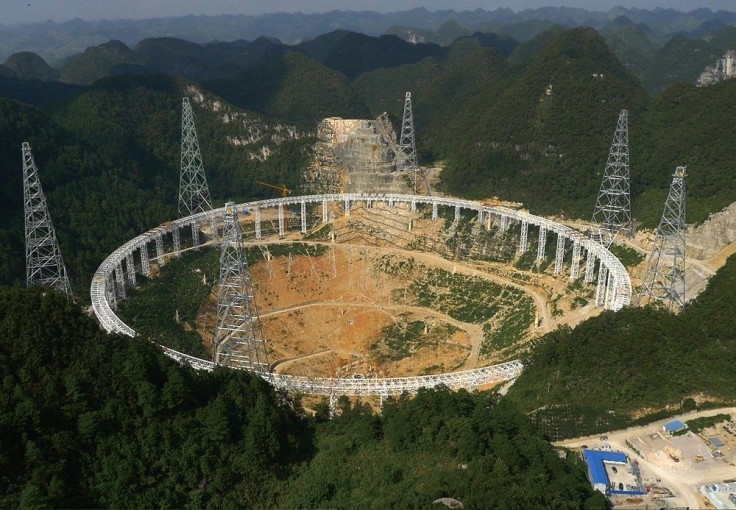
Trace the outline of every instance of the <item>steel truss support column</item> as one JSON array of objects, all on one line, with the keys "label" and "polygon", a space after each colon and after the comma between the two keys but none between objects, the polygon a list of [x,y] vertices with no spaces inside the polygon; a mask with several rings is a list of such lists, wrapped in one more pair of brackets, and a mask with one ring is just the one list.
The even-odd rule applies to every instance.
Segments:
[{"label": "steel truss support column", "polygon": [[573,249],[571,265],[570,270],[570,281],[574,281],[578,278],[579,272],[579,267],[581,248],[579,241],[573,241]]},{"label": "steel truss support column", "polygon": [[455,206],[455,210],[454,221],[456,223],[458,223],[461,217],[461,207],[459,206]]},{"label": "steel truss support column", "polygon": [[433,220],[437,220],[438,218],[438,205],[436,202],[432,204],[432,218]]},{"label": "steel truss support column", "polygon": [[284,211],[283,204],[279,202],[278,207],[278,219],[279,237],[283,237],[285,236],[284,225]]},{"label": "steel truss support column", "polygon": [[164,255],[163,238],[161,232],[157,232],[155,236],[156,259],[159,266],[163,266],[165,263]]},{"label": "steel truss support column", "polygon": [[199,231],[199,227],[196,221],[192,221],[191,224],[192,240],[192,244],[194,248],[198,248],[200,244]]},{"label": "steel truss support column", "polygon": [[630,237],[634,231],[630,211],[629,151],[628,142],[628,110],[621,110],[618,120],[616,131],[613,139],[591,222],[591,237],[608,248],[613,242],[617,234],[621,233]]},{"label": "steel truss support column", "polygon": [[69,298],[73,297],[68,277],[39,177],[37,168],[28,142],[22,142],[23,174],[23,191],[25,235],[26,281],[27,286],[37,285],[42,286],[47,285],[63,293]]},{"label": "steel truss support column", "polygon": [[555,260],[555,267],[554,274],[557,275],[561,274],[564,262],[565,244],[565,237],[561,233],[557,233],[557,240]]},{"label": "steel truss support column", "polygon": [[345,216],[350,216],[350,201],[347,197],[344,201],[344,208]]},{"label": "steel truss support column", "polygon": [[327,199],[323,199],[322,204],[322,222],[326,224],[329,220],[328,211]]},{"label": "steel truss support column", "polygon": [[417,202],[414,200],[412,200],[411,203],[411,212],[416,212],[417,210]]},{"label": "steel truss support column", "polygon": [[119,260],[115,268],[116,288],[117,294],[120,299],[126,299],[126,294],[125,281],[122,264]]},{"label": "steel truss support column", "polygon": [[142,275],[146,276],[150,276],[150,263],[148,251],[148,246],[147,242],[143,242],[139,247],[139,251],[141,262]]},{"label": "steel truss support column", "polygon": [[521,235],[519,248],[519,252],[522,256],[526,252],[527,248],[528,234],[528,223],[526,220],[522,220],[521,229]]},{"label": "steel truss support column", "polygon": [[212,240],[217,240],[219,234],[218,232],[216,219],[214,215],[211,215],[209,219],[210,223],[211,235]]},{"label": "steel truss support column", "polygon": [[615,293],[615,288],[613,274],[611,271],[608,271],[608,275],[606,289],[604,304],[606,309],[610,309],[611,304]]},{"label": "steel truss support column", "polygon": [[182,130],[179,205],[179,214],[183,217],[212,209],[210,197],[197,138],[193,112],[188,98],[184,97],[182,101]]},{"label": "steel truss support column", "polygon": [[329,416],[331,419],[335,417],[336,416],[338,400],[338,396],[336,392],[331,392],[329,395]]},{"label": "steel truss support column", "polygon": [[543,226],[539,226],[539,233],[537,251],[537,255],[536,260],[539,261],[545,259],[546,239],[547,229]]},{"label": "steel truss support column", "polygon": [[116,310],[117,308],[117,299],[115,285],[115,281],[113,277],[113,272],[111,271],[107,273],[105,284],[105,293],[106,299],[111,309]]},{"label": "steel truss support column", "polygon": [[126,266],[128,277],[129,283],[130,281],[131,286],[135,287],[137,285],[136,274],[135,266],[132,251],[127,254],[125,258],[126,262]]},{"label": "steel truss support column", "polygon": [[180,234],[178,226],[174,226],[172,230],[173,247],[175,256],[178,258],[180,257],[181,246],[180,243]]},{"label": "steel truss support column", "polygon": [[686,268],[685,257],[686,244],[685,240],[686,218],[686,167],[680,165],[674,172],[668,196],[665,202],[664,209],[655,240],[654,247],[648,258],[647,270],[642,281],[642,286],[637,297],[637,305],[643,305],[654,300],[662,301],[670,312],[681,312],[684,308],[686,300],[685,293],[685,272]]},{"label": "steel truss support column", "polygon": [[608,269],[603,265],[603,261],[601,259],[599,263],[598,281],[596,289],[596,306],[600,306],[604,305],[607,292],[608,274]]},{"label": "steel truss support column", "polygon": [[418,189],[418,183],[416,149],[411,98],[411,93],[407,91],[405,95],[405,99],[398,151],[396,157],[396,167],[398,171],[409,170],[414,170],[414,192],[417,193]]},{"label": "steel truss support column", "polygon": [[510,219],[508,216],[504,215],[501,218],[501,232],[505,232],[508,230],[510,223]]},{"label": "steel truss support column", "polygon": [[588,250],[587,252],[585,273],[584,282],[589,284],[593,279],[595,267],[596,257],[592,252],[593,251]]},{"label": "steel truss support column", "polygon": [[261,214],[260,207],[256,206],[254,210],[255,235],[255,239],[259,240],[262,238],[261,223]]},{"label": "steel truss support column", "polygon": [[307,221],[306,206],[306,202],[302,201],[300,205],[301,205],[301,233],[306,235],[307,231]]},{"label": "steel truss support column", "polygon": [[254,292],[247,260],[237,210],[231,201],[225,205],[223,239],[220,261],[220,272],[218,290],[217,325],[214,337],[213,356],[215,364],[231,366],[266,375],[269,371],[266,347],[256,306],[253,297]]}]

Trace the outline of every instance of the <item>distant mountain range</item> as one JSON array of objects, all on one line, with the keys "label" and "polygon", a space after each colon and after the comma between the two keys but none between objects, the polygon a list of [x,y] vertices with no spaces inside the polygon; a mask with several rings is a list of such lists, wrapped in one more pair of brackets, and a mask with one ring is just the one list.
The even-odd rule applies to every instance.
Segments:
[{"label": "distant mountain range", "polygon": [[51,22],[23,25],[0,26],[0,61],[19,51],[33,51],[54,65],[73,55],[83,52],[87,47],[96,46],[112,40],[119,40],[130,47],[145,39],[161,37],[179,38],[198,43],[218,41],[255,40],[262,36],[278,39],[285,44],[295,44],[338,29],[351,31],[373,36],[390,33],[417,40],[447,45],[458,37],[479,31],[508,35],[519,41],[530,39],[555,24],[569,28],[587,26],[601,30],[610,26],[623,16],[645,31],[654,44],[661,46],[677,34],[696,39],[736,22],[736,13],[698,9],[686,13],[670,9],[615,8],[605,12],[563,7],[547,7],[516,12],[507,8],[488,11],[481,9],[457,12],[452,10],[432,11],[422,8],[383,14],[371,11],[353,12],[338,10],[322,14],[288,14],[197,16],[135,20],[105,20],[89,22],[77,19],[62,23]]},{"label": "distant mountain range", "polygon": [[[235,102],[245,94],[253,96],[254,90],[241,86],[249,74],[265,72],[275,80],[274,68],[288,54],[299,53],[352,80],[364,73],[418,62],[426,58],[443,59],[451,53],[456,42],[469,39],[484,47],[497,49],[513,63],[524,63],[549,39],[570,29],[566,26],[543,20],[526,20],[513,25],[484,23],[480,32],[454,21],[446,21],[436,29],[420,29],[395,26],[388,31],[393,33],[376,36],[340,29],[289,46],[278,39],[261,36],[251,41],[240,39],[230,42],[215,41],[200,43],[173,37],[157,37],[144,39],[131,46],[120,40],[110,40],[67,58],[54,68],[36,53],[27,50],[12,54],[0,66],[0,78],[11,78],[3,87],[14,86],[12,79],[58,82],[70,85],[88,85],[104,77],[131,74],[174,74],[202,83]],[[675,34],[661,46],[662,39],[647,23],[637,23],[627,16],[619,15],[597,30],[625,68],[637,77],[651,95],[657,95],[674,83],[695,83],[705,68],[711,65],[729,49],[736,49],[736,26],[723,24],[731,14],[723,13],[722,19],[704,21],[694,31]],[[35,95],[39,84],[17,86],[18,89],[29,87]],[[58,97],[59,89],[54,89],[48,98]],[[631,11],[642,19],[644,11]],[[226,82],[235,78],[237,83],[233,87]],[[256,83],[260,81],[252,76],[247,82]],[[688,16],[692,25],[695,18],[691,12]],[[679,26],[670,19],[669,27]],[[666,11],[673,19],[675,11]],[[707,19],[703,13],[696,19]],[[83,27],[92,26],[81,21]]]},{"label": "distant mountain range", "polygon": [[[19,53],[6,60],[0,83],[0,151],[0,172],[8,176],[6,204],[15,203],[15,213],[0,218],[19,223],[19,142],[30,140],[43,167],[62,180],[46,180],[50,201],[62,193],[62,226],[79,217],[89,200],[78,198],[76,185],[57,192],[69,182],[65,177],[91,171],[95,180],[87,185],[96,193],[118,185],[116,193],[151,208],[150,214],[129,216],[120,211],[113,229],[109,212],[92,232],[69,234],[60,226],[61,240],[88,238],[96,250],[106,249],[165,218],[175,200],[180,96],[209,97],[206,103],[197,103],[198,123],[210,184],[218,197],[261,197],[264,192],[253,183],[258,178],[297,187],[309,159],[316,124],[325,117],[372,118],[386,111],[396,128],[400,127],[404,93],[411,90],[421,164],[442,164],[440,183],[444,192],[472,198],[499,196],[526,204],[534,213],[586,217],[590,213],[606,159],[615,121],[621,109],[630,110],[632,154],[632,215],[647,226],[657,225],[673,167],[686,163],[691,174],[688,202],[688,221],[699,222],[736,200],[730,148],[736,145],[735,79],[700,89],[693,85],[703,63],[734,39],[735,27],[728,26],[700,40],[677,36],[661,48],[653,44],[645,28],[621,17],[602,30],[554,25],[532,39],[521,42],[505,35],[477,33],[456,39],[450,46],[408,43],[396,35],[373,36],[337,30],[294,46],[271,39],[202,44],[171,38],[149,38],[132,47],[116,40],[86,50],[56,70],[34,53]],[[0,223],[0,230],[14,228],[16,239],[0,250],[0,269],[7,267],[7,274],[22,274],[22,229]],[[88,275],[104,252],[69,262]],[[268,142],[292,133],[298,133],[284,143]],[[637,78],[634,73],[645,73],[649,82]]]}]

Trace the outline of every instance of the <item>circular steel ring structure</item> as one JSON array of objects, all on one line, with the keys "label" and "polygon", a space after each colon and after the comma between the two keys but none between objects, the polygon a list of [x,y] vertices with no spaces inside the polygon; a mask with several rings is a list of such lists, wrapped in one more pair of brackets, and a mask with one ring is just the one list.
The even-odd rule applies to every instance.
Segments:
[{"label": "circular steel ring structure", "polygon": [[[582,249],[599,261],[599,290],[603,286],[601,304],[607,309],[616,311],[630,304],[632,291],[630,278],[623,264],[602,245],[573,229],[550,220],[521,211],[498,206],[488,206],[477,202],[446,197],[393,194],[324,194],[316,195],[287,197],[237,204],[237,209],[257,213],[266,208],[279,208],[280,229],[283,229],[283,210],[285,206],[300,205],[302,212],[302,232],[306,233],[305,207],[311,204],[322,205],[324,223],[328,223],[327,208],[332,202],[343,206],[348,214],[351,204],[364,203],[369,207],[376,203],[384,203],[391,207],[400,204],[409,205],[413,212],[418,205],[430,205],[436,220],[438,207],[453,208],[457,219],[461,211],[474,211],[482,218],[492,215],[507,223],[512,221],[544,228],[546,233],[555,232],[560,240],[571,241],[578,251]],[[269,381],[276,389],[318,395],[376,396],[383,397],[444,385],[454,389],[461,388],[472,390],[481,386],[494,384],[515,378],[521,373],[523,366],[519,360],[462,371],[422,376],[368,379],[307,377],[272,373],[260,375]],[[126,267],[129,281],[135,285],[135,266],[133,255],[138,249],[143,273],[148,274],[148,243],[156,243],[157,260],[164,256],[161,239],[163,235],[172,234],[176,248],[179,242],[179,229],[220,221],[224,214],[224,207],[178,219],[155,228],[138,236],[119,247],[104,260],[93,276],[90,290],[93,312],[105,331],[134,337],[137,333],[114,313],[116,299],[116,284],[124,286],[123,262]],[[165,354],[179,362],[201,370],[213,370],[215,365],[212,361],[201,359],[161,346]],[[255,231],[260,238],[260,223]],[[525,232],[521,239],[525,244]]]}]

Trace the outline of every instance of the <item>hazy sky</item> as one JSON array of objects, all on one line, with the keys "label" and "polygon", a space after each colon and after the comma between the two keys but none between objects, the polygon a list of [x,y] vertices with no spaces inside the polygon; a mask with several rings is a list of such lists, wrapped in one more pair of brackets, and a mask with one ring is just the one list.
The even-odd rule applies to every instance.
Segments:
[{"label": "hazy sky", "polygon": [[0,24],[7,24],[52,21],[67,21],[76,17],[88,20],[102,19],[166,17],[193,14],[259,14],[273,12],[325,12],[336,9],[347,10],[373,10],[384,12],[402,10],[423,6],[430,10],[447,9],[459,10],[480,8],[491,10],[500,7],[509,7],[515,10],[551,5],[556,6],[584,7],[590,10],[607,10],[616,5],[649,9],[659,6],[687,11],[699,7],[736,11],[736,0],[492,0],[377,0],[373,1],[357,0],[137,0],[0,0]]}]

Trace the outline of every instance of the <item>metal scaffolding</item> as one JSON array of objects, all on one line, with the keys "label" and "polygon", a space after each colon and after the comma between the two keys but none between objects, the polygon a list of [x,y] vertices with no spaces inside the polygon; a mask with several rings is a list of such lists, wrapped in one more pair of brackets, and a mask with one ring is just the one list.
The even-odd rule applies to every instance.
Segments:
[{"label": "metal scaffolding", "polygon": [[215,364],[245,369],[254,372],[264,374],[270,372],[266,352],[266,347],[258,314],[253,297],[253,289],[237,212],[234,204],[231,202],[225,205],[223,240],[220,262],[220,274],[218,292],[218,322],[214,337],[213,358]]},{"label": "metal scaffolding", "polygon": [[188,98],[184,97],[182,101],[182,130],[181,153],[180,185],[179,192],[179,214],[183,217],[212,209],[211,201],[204,170],[196,132],[193,112]]},{"label": "metal scaffolding", "polygon": [[71,288],[46,201],[38,175],[38,171],[34,161],[29,143],[22,142],[25,239],[26,269],[26,282],[27,286],[37,285],[42,286],[47,285],[60,291],[73,299]]},{"label": "metal scaffolding", "polygon": [[686,193],[686,166],[680,166],[675,170],[672,181],[655,241],[655,245],[648,259],[647,269],[642,283],[642,287],[637,297],[637,304],[641,306],[654,300],[663,301],[670,312],[680,312],[685,306],[685,251],[686,245],[684,236],[686,211],[685,197]]},{"label": "metal scaffolding", "polygon": [[619,232],[630,237],[633,233],[633,228],[630,210],[630,178],[628,136],[628,110],[622,110],[619,116],[616,131],[613,139],[591,222],[590,236],[606,247],[610,247]]},{"label": "metal scaffolding", "polygon": [[[424,208],[438,206],[457,211],[481,212],[484,219],[491,214],[515,223],[526,222],[557,236],[557,250],[555,264],[562,269],[567,241],[580,244],[580,248],[598,261],[598,286],[596,290],[596,302],[611,310],[618,310],[629,305],[631,298],[631,283],[627,270],[617,258],[599,244],[556,222],[520,211],[498,207],[491,207],[470,201],[446,197],[389,194],[377,196],[354,194],[329,194],[311,196],[285,197],[243,204],[243,208],[252,211],[274,209],[280,204],[286,207],[303,203],[316,205],[333,204],[335,211],[340,204],[364,204],[380,201],[407,209],[414,203]],[[520,362],[513,361],[503,364],[441,374],[409,377],[356,379],[350,378],[323,378],[274,374],[263,370],[259,374],[280,390],[325,395],[381,396],[396,395],[442,384],[452,388],[471,389],[517,377],[523,368]],[[90,288],[92,309],[103,330],[134,337],[137,333],[114,313],[118,298],[125,296],[125,279],[123,263],[129,253],[148,243],[155,243],[158,262],[172,255],[172,246],[163,244],[162,235],[171,235],[195,221],[203,225],[216,216],[220,222],[224,215],[227,223],[232,227],[237,225],[232,204],[228,207],[231,218],[227,220],[226,209],[222,208],[175,220],[144,233],[121,246],[106,258],[94,274]],[[249,358],[244,361],[229,355],[235,350],[237,339],[241,339],[243,347],[261,349],[264,361],[255,363],[255,370],[267,367],[260,328],[252,338],[247,336],[252,321],[238,328],[238,316],[257,320],[254,307],[248,312],[238,314],[235,306],[226,306],[222,309],[231,312],[216,335],[222,364],[249,369],[253,366]],[[179,362],[201,370],[212,370],[216,365],[213,361],[201,359],[161,346],[164,353]],[[220,267],[231,269],[224,274],[248,275],[238,268],[248,264],[236,252],[237,243],[229,242],[230,247],[223,257],[227,262]],[[228,295],[234,305],[244,300],[252,306],[252,291],[247,282]],[[239,231],[231,227],[229,237],[238,239]],[[229,302],[218,295],[218,305]],[[230,280],[226,276],[223,292]]]}]

